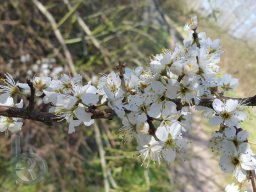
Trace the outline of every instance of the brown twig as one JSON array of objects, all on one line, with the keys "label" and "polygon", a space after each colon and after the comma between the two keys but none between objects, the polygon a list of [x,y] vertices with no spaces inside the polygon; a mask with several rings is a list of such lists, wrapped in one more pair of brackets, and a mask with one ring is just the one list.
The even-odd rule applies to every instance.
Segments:
[{"label": "brown twig", "polygon": [[[0,106],[0,116],[15,117],[32,120],[44,122],[51,122],[60,120],[59,116],[54,115],[56,114],[45,112],[29,111],[25,109],[21,108],[12,107],[4,106]],[[111,109],[109,108],[105,108],[107,109],[100,110],[94,109],[96,110],[92,110],[88,111],[93,114],[92,117],[93,119],[97,119],[101,118],[106,119],[111,119],[115,116],[116,116],[115,112]],[[221,98],[237,100],[245,106],[256,106],[256,95],[251,97],[245,98],[237,98],[225,97]],[[202,98],[197,106],[202,106],[210,108],[212,108],[212,103],[214,99],[210,98]],[[182,104],[181,100],[179,99],[173,99],[172,101],[176,104],[178,109],[179,109],[183,106],[189,106],[189,104],[188,103]],[[192,105],[196,105],[194,101],[192,101]]]},{"label": "brown twig", "polygon": [[[0,106],[0,116],[13,117],[15,117],[24,119],[28,119],[42,122],[47,123],[56,121],[60,121],[61,119],[60,117],[52,113],[45,112],[29,111],[27,109],[12,107],[4,106]],[[103,118],[104,119],[109,119],[114,116],[114,111],[108,108],[100,111],[95,110],[91,113],[93,113],[92,118],[95,119]]]},{"label": "brown twig", "polygon": [[255,179],[255,175],[254,171],[250,171],[250,176],[249,176],[251,181],[253,192],[256,192],[256,188]]},{"label": "brown twig", "polygon": [[126,91],[124,76],[125,71],[124,70],[127,65],[126,64],[119,61],[119,66],[118,64],[117,68],[119,71],[119,76],[121,80],[121,85],[123,89],[123,91],[127,92]]},{"label": "brown twig", "polygon": [[152,118],[148,116],[147,117],[147,122],[149,125],[149,130],[148,134],[154,136],[155,134],[156,129],[152,121]]},{"label": "brown twig", "polygon": [[198,48],[200,48],[200,44],[197,31],[195,30],[197,29],[192,30],[194,31],[192,35],[193,35],[194,42],[195,42]]},{"label": "brown twig", "polygon": [[34,110],[35,104],[35,89],[33,85],[33,84],[34,83],[29,80],[27,80],[27,83],[30,88],[30,89],[29,104],[27,108],[27,111],[32,112]]}]

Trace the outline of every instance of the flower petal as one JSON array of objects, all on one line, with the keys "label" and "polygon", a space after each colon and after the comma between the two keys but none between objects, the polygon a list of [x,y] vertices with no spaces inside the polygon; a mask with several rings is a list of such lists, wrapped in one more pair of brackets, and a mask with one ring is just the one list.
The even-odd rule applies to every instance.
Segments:
[{"label": "flower petal", "polygon": [[234,173],[233,173],[238,182],[243,182],[246,178],[246,172],[243,170],[238,166],[237,166],[234,171]]},{"label": "flower petal", "polygon": [[92,113],[90,113],[86,112],[84,108],[80,107],[79,107],[75,110],[75,114],[77,118],[81,121],[87,126],[89,126],[95,122],[93,121],[95,120],[91,119]]},{"label": "flower petal", "polygon": [[165,142],[168,138],[168,133],[169,135],[167,128],[165,126],[161,126],[159,127],[158,127],[155,133],[156,137],[160,140]]},{"label": "flower petal", "polygon": [[166,149],[162,152],[164,153],[162,154],[164,159],[169,163],[173,162],[175,160],[176,156],[176,151],[172,149]]},{"label": "flower petal", "polygon": [[219,161],[221,169],[225,172],[232,173],[234,171],[235,167],[233,163],[231,161],[231,156],[226,155],[222,155],[220,159],[220,163]]},{"label": "flower petal", "polygon": [[160,81],[155,81],[151,83],[151,88],[154,89],[152,90],[156,92],[156,94],[161,95],[163,94],[166,88],[165,87]]},{"label": "flower petal", "polygon": [[239,131],[237,135],[237,139],[239,142],[243,142],[247,140],[248,136],[248,132],[245,130],[241,130],[243,131]]},{"label": "flower petal", "polygon": [[255,170],[256,168],[256,159],[250,154],[242,154],[240,155],[241,167],[245,170]]},{"label": "flower petal", "polygon": [[79,120],[71,120],[69,123],[68,135],[69,134],[76,132],[75,131],[75,127],[79,126],[81,123],[81,121]]},{"label": "flower petal", "polygon": [[15,122],[11,124],[8,129],[10,132],[14,133],[21,130],[23,123],[24,122]]},{"label": "flower petal", "polygon": [[212,104],[213,107],[216,112],[219,113],[223,111],[224,111],[224,106],[225,106],[223,102],[219,99],[214,99],[213,103]]},{"label": "flower petal", "polygon": [[177,81],[178,80],[171,79],[173,80],[169,80],[168,82],[166,96],[171,99],[173,99],[177,97],[177,91],[179,87],[179,85]]},{"label": "flower petal", "polygon": [[182,126],[177,122],[176,122],[172,123],[172,124],[169,128],[169,132],[172,136],[174,139],[181,135]]},{"label": "flower petal", "polygon": [[229,128],[225,128],[224,133],[227,139],[233,140],[236,136],[236,129],[233,127],[227,127]]},{"label": "flower petal", "polygon": [[81,97],[83,103],[87,105],[96,105],[99,100],[99,96],[95,94],[89,93],[87,93],[83,95],[82,98]]},{"label": "flower petal", "polygon": [[153,103],[150,107],[148,113],[148,114],[150,117],[159,118],[161,114],[162,104],[160,103]]},{"label": "flower petal", "polygon": [[222,123],[223,121],[223,119],[219,116],[216,116],[212,117],[209,121],[209,123],[212,125],[218,125]]},{"label": "flower petal", "polygon": [[235,110],[237,108],[238,104],[238,100],[228,99],[225,104],[225,109],[227,112],[231,112]]}]

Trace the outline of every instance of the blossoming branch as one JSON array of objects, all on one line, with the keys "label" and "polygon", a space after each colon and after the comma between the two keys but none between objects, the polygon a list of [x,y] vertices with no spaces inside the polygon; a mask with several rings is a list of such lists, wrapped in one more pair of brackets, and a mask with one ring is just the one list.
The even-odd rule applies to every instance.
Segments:
[{"label": "blossoming branch", "polygon": [[[222,52],[220,48],[220,41],[211,39],[203,32],[197,33],[197,18],[193,17],[184,28],[187,34],[182,46],[177,45],[173,51],[165,50],[161,53],[152,57],[149,66],[132,69],[120,63],[118,67],[118,72],[114,72],[104,75],[93,81],[84,84],[80,75],[72,77],[64,74],[59,77],[36,77],[26,83],[16,82],[10,74],[6,74],[0,86],[0,131],[16,132],[22,130],[23,119],[29,119],[43,122],[64,121],[68,122],[68,133],[73,133],[79,125],[89,126],[94,123],[94,119],[101,118],[111,119],[115,116],[121,119],[123,125],[119,130],[128,135],[134,137],[138,143],[138,150],[145,164],[164,161],[170,163],[174,161],[177,155],[186,151],[187,140],[182,135],[190,129],[192,115],[191,108],[202,112],[203,116],[207,118],[212,125],[219,125],[219,130],[213,133],[209,146],[214,151],[220,155],[219,165],[223,171],[233,174],[240,186],[247,180],[252,180],[253,192],[256,192],[254,181],[255,177],[256,159],[248,142],[248,132],[239,125],[247,118],[244,110],[246,106],[256,106],[256,96],[245,98],[234,98],[226,97],[225,93],[236,88],[238,80],[220,70],[219,63]],[[49,113],[35,110],[36,101],[41,99],[44,104],[49,104]],[[233,184],[226,188],[226,191],[231,191],[237,187]],[[26,104],[22,101],[28,98]]]}]

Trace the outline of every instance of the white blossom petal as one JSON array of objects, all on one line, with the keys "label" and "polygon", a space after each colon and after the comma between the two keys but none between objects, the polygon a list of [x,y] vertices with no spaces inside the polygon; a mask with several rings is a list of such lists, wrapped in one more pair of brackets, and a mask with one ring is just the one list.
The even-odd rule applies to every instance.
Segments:
[{"label": "white blossom petal", "polygon": [[238,104],[238,100],[236,100],[228,99],[225,104],[225,110],[228,112],[232,112],[233,111],[237,108]]},{"label": "white blossom petal", "polygon": [[81,123],[81,121],[79,120],[71,120],[69,123],[68,135],[69,134],[76,132],[75,131],[75,127],[79,126]]},{"label": "white blossom petal", "polygon": [[239,131],[237,135],[237,139],[239,142],[243,142],[247,140],[248,136],[248,132],[245,130],[241,130],[243,131]]},{"label": "white blossom petal", "polygon": [[161,103],[153,103],[150,107],[148,111],[147,112],[149,116],[155,118],[159,118],[161,114],[161,111],[162,107]]},{"label": "white blossom petal", "polygon": [[160,140],[164,142],[168,139],[168,133],[169,135],[167,128],[165,126],[161,126],[159,127],[158,127],[155,133],[156,137]]},{"label": "white blossom petal", "polygon": [[169,163],[173,162],[175,160],[176,156],[176,151],[172,149],[167,149],[163,150],[163,154],[162,152],[163,157],[165,160],[166,161]]},{"label": "white blossom petal", "polygon": [[238,165],[235,169],[233,175],[234,173],[234,177],[238,180],[237,181],[241,183],[242,182],[246,179],[246,172],[242,170]]},{"label": "white blossom petal", "polygon": [[93,124],[95,122],[93,121],[95,120],[91,119],[92,113],[90,113],[86,112],[84,108],[80,107],[79,107],[75,110],[75,114],[77,118],[81,121],[87,126],[89,126]]},{"label": "white blossom petal", "polygon": [[87,105],[96,105],[99,100],[99,96],[95,94],[87,93],[83,95],[82,98],[81,97],[83,103]]},{"label": "white blossom petal", "polygon": [[227,139],[233,140],[236,136],[236,129],[233,127],[227,127],[229,128],[225,128],[224,133]]},{"label": "white blossom petal", "polygon": [[220,159],[220,166],[223,171],[226,172],[232,173],[235,169],[235,167],[231,160],[231,157],[227,155],[222,155]]},{"label": "white blossom petal", "polygon": [[214,99],[213,103],[212,104],[213,107],[215,111],[219,113],[223,111],[224,111],[224,107],[225,107],[224,103],[219,99]]}]

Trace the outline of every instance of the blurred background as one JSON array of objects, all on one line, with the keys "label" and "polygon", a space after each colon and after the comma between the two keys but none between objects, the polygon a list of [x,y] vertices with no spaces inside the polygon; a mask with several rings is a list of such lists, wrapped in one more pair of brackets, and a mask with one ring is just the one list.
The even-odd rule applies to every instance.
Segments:
[{"label": "blurred background", "polygon": [[[26,0],[0,0],[0,73],[8,72],[14,76],[16,80],[23,81],[35,75],[55,75],[65,72],[69,74],[80,73],[86,81],[99,74],[107,73],[113,70],[119,61],[127,63],[128,67],[143,66],[148,65],[151,55],[159,53],[163,48],[173,48],[183,40],[183,26],[191,16],[198,15],[199,19],[199,26],[198,31],[205,31],[209,37],[221,39],[223,53],[221,67],[227,72],[240,79],[240,85],[235,93],[230,93],[231,96],[253,96],[256,92],[256,53],[255,45],[256,37],[256,3],[252,0],[228,0],[224,1],[218,0],[165,0]],[[172,165],[151,165],[147,168],[141,165],[141,161],[136,152],[136,141],[123,139],[123,135],[119,133],[120,123],[117,119],[111,121],[105,120],[98,120],[96,125],[91,127],[81,127],[73,134],[67,135],[67,125],[63,124],[46,125],[41,123],[26,120],[21,135],[21,145],[23,151],[32,150],[46,160],[48,167],[48,173],[42,182],[31,185],[16,183],[13,177],[13,168],[11,162],[11,148],[12,136],[1,133],[0,138],[0,192],[60,192],[89,192],[93,191],[130,192],[169,192],[203,192],[207,191],[216,192],[224,191],[224,187],[233,180],[229,175],[223,174],[218,166],[218,157],[208,150],[207,144],[212,132],[218,129],[208,125],[197,113],[193,120],[193,128],[188,136],[190,140],[189,149],[185,156],[177,159]],[[249,120],[244,123],[244,128],[251,132],[250,141],[256,143],[255,122],[255,110],[248,109]],[[37,110],[46,110],[42,105]]]}]

